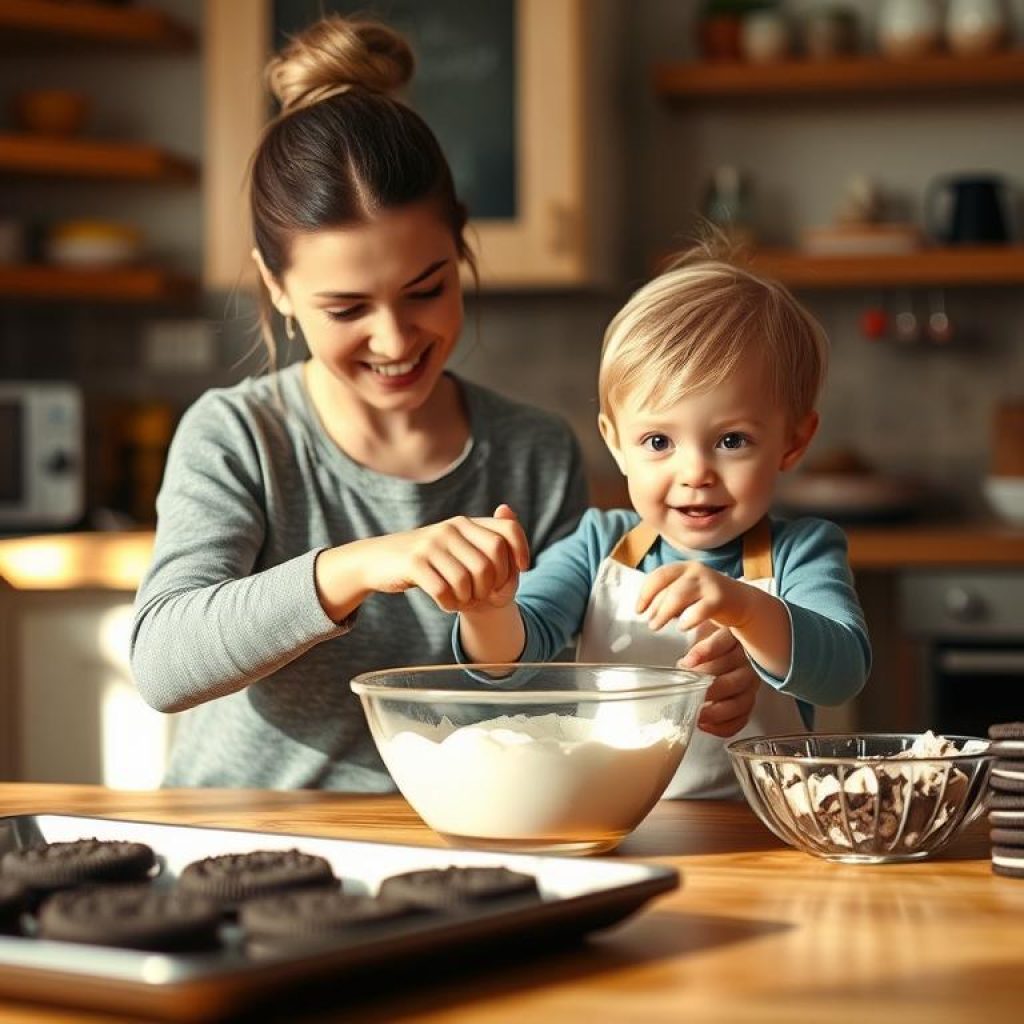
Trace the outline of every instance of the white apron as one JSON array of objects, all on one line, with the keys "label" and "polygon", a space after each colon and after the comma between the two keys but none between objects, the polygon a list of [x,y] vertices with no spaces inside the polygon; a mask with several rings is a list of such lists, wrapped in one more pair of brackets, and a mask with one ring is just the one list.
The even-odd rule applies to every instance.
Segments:
[{"label": "white apron", "polygon": [[[622,537],[608,558],[602,562],[592,587],[577,650],[577,661],[674,667],[695,641],[695,631],[680,632],[676,618],[655,633],[634,609],[646,575],[635,568],[658,539],[658,533],[642,523]],[[662,796],[712,799],[741,797],[741,792],[724,746],[731,740],[755,735],[804,732],[806,728],[794,698],[781,694],[762,680],[752,714],[745,728],[725,741],[695,728],[683,761]],[[743,536],[743,581],[775,595],[770,525],[764,518]]]}]

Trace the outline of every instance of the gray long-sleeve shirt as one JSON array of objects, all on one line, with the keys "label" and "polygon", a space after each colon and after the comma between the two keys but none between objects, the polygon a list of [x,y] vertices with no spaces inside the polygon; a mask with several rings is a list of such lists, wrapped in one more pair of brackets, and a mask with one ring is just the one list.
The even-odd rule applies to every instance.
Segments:
[{"label": "gray long-sleeve shirt", "polygon": [[317,552],[352,540],[410,529],[458,514],[490,515],[500,502],[509,502],[522,522],[534,555],[571,530],[587,504],[579,443],[560,417],[512,401],[465,381],[459,381],[470,419],[472,446],[468,454],[440,479],[423,483],[382,475],[351,461],[326,435],[311,405],[298,363],[278,373],[208,392],[187,411],[175,435],[157,504],[158,523],[153,561],[137,593],[131,648],[132,667],[140,693],[153,707],[180,715],[165,784],[382,791],[395,789],[369,734],[361,706],[347,684],[356,673],[392,666],[451,663],[451,619],[418,589],[398,595],[374,594],[362,604],[351,631],[338,626],[321,609],[313,579]]}]

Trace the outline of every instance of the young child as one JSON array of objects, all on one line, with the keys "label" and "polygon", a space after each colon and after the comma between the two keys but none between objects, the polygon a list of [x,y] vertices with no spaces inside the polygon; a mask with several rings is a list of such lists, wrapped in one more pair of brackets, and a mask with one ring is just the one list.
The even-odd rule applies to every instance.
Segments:
[{"label": "young child", "polygon": [[[635,293],[606,329],[599,374],[600,431],[628,484],[633,510],[587,511],[576,531],[541,555],[535,568],[522,576],[513,604],[514,580],[487,603],[460,611],[453,638],[460,662],[548,661],[579,633],[578,660],[687,666],[686,651],[698,628],[727,627],[741,643],[761,680],[752,714],[741,735],[800,732],[812,726],[814,705],[836,705],[853,697],[864,684],[870,661],[869,641],[847,561],[845,537],[838,527],[820,519],[787,520],[768,516],[777,475],[795,467],[818,429],[816,401],[826,368],[826,340],[819,325],[785,288],[699,248]],[[665,796],[724,797],[739,793],[722,739],[699,731]]]}]

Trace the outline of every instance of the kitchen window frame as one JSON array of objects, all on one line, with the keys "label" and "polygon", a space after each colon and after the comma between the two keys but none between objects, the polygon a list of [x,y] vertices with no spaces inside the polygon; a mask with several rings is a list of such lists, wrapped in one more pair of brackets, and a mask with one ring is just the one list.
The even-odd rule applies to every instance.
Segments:
[{"label": "kitchen window frame", "polygon": [[[517,192],[520,215],[512,219],[472,219],[467,234],[478,260],[483,289],[585,286],[608,281],[611,271],[608,239],[614,173],[591,143],[596,138],[611,142],[606,107],[592,86],[602,62],[598,47],[612,38],[612,5],[600,0],[517,0]],[[247,164],[262,131],[267,101],[261,73],[271,47],[271,0],[206,0],[204,30],[204,80],[206,95],[204,188],[204,285],[210,290],[252,289],[256,283],[246,198]],[[599,133],[591,126],[600,109],[603,113]],[[604,43],[595,45],[595,33]]]}]

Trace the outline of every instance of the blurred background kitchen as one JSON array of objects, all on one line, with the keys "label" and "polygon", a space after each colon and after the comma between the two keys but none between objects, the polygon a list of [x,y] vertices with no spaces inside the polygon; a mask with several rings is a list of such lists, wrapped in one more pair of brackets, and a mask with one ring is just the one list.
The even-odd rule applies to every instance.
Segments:
[{"label": "blurred background kitchen", "polygon": [[202,390],[260,371],[243,193],[245,163],[268,108],[258,76],[268,50],[324,9],[375,11],[411,35],[421,59],[411,98],[439,134],[471,210],[483,276],[453,368],[472,379],[566,415],[584,443],[595,503],[618,504],[625,496],[596,430],[595,381],[602,329],[622,300],[707,218],[744,245],[756,265],[788,282],[822,319],[833,345],[820,432],[802,469],[779,494],[780,509],[828,515],[849,526],[853,561],[874,634],[877,664],[865,696],[824,723],[877,729],[934,728],[967,733],[1024,714],[1024,156],[1024,0],[382,0],[357,4],[311,0],[0,0],[0,534],[0,742],[0,777],[155,785],[172,722],[139,705],[125,662],[131,595],[145,561],[166,448],[180,413]]}]

